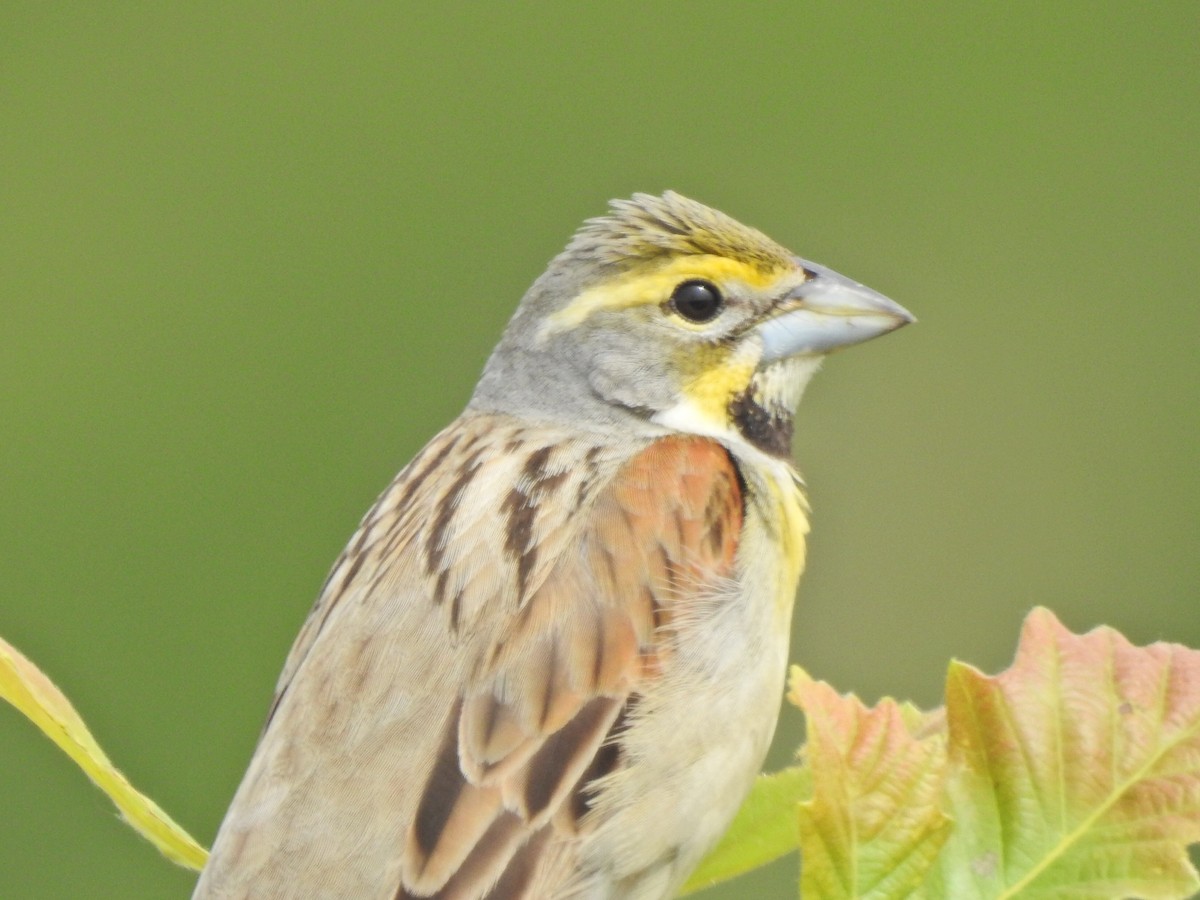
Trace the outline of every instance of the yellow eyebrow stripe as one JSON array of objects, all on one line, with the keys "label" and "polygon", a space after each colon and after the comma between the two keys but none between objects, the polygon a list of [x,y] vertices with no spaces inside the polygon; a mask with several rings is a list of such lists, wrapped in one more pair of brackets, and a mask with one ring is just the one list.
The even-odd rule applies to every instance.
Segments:
[{"label": "yellow eyebrow stripe", "polygon": [[681,256],[650,271],[638,270],[586,290],[572,300],[567,306],[548,317],[540,331],[541,338],[576,327],[598,311],[616,310],[661,303],[667,299],[677,284],[688,279],[705,279],[720,284],[739,281],[755,288],[763,288],[777,281],[782,273],[774,270],[765,270],[759,266],[726,257],[707,255]]}]

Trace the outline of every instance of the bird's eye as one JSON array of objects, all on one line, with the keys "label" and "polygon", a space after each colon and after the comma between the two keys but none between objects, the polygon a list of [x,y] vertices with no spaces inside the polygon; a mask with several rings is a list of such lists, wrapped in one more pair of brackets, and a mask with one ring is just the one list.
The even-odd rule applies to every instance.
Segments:
[{"label": "bird's eye", "polygon": [[678,285],[671,296],[670,305],[680,315],[692,323],[704,323],[712,320],[719,314],[724,305],[724,299],[716,286],[704,280],[689,280]]}]

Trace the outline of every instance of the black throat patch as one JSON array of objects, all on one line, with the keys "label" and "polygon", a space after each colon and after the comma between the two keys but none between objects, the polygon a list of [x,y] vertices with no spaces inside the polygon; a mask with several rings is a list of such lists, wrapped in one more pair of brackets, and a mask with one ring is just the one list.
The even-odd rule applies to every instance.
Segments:
[{"label": "black throat patch", "polygon": [[729,404],[730,418],[746,441],[766,454],[782,458],[790,458],[793,432],[793,415],[786,409],[764,407],[754,396],[752,388],[735,397]]}]

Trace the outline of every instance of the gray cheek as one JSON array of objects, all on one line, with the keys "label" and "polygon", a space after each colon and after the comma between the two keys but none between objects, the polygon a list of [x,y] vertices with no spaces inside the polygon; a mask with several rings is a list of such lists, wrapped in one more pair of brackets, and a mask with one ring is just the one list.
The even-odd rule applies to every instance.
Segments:
[{"label": "gray cheek", "polygon": [[670,408],[678,401],[678,390],[660,358],[644,358],[627,348],[599,348],[590,355],[587,374],[588,382],[594,392],[606,401],[646,415]]}]

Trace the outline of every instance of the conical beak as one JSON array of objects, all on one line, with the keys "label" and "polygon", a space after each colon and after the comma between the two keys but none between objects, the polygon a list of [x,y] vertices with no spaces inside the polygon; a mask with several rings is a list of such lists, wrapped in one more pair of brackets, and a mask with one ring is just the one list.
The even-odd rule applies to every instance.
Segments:
[{"label": "conical beak", "polygon": [[825,267],[803,260],[797,262],[814,275],[791,291],[781,304],[780,311],[757,327],[763,346],[762,364],[804,354],[823,354],[842,347],[860,343],[916,321],[914,316],[894,301]]}]

